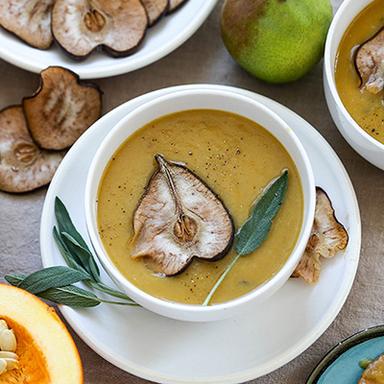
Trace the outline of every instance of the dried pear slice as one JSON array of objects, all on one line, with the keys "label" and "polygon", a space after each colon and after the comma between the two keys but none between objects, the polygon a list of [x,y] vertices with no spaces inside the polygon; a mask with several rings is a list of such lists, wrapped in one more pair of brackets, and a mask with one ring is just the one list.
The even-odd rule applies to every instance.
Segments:
[{"label": "dried pear slice", "polygon": [[384,28],[382,28],[375,36],[360,46],[356,53],[355,60],[355,65],[361,79],[361,88],[364,89],[373,94],[377,94],[384,89]]},{"label": "dried pear slice", "polygon": [[317,186],[316,191],[316,205],[314,222],[311,234],[304,255],[293,273],[292,277],[302,277],[307,283],[314,283],[318,281],[320,275],[321,263],[321,257],[328,258],[332,258],[340,251],[345,249],[348,243],[348,233],[342,224],[337,220],[333,206],[326,192]]},{"label": "dried pear slice", "polygon": [[358,383],[359,384],[384,384],[384,355],[382,355],[379,357],[368,365],[368,366],[364,371]]},{"label": "dried pear slice", "polygon": [[172,276],[184,270],[194,257],[212,261],[224,257],[229,250],[233,242],[234,230],[232,219],[223,203],[198,177],[182,164],[166,160],[162,155],[155,155],[159,167],[152,176],[147,186],[144,194],[134,214],[133,226],[134,230],[131,258],[144,258],[152,269],[167,276]]},{"label": "dried pear slice", "polygon": [[14,34],[27,43],[32,46],[41,49],[47,49],[52,45],[53,38],[51,31],[51,11],[54,1],[55,0],[2,0],[0,3],[0,25],[5,29]]},{"label": "dried pear slice", "polygon": [[50,67],[41,72],[41,83],[39,88],[33,96],[24,98],[23,105],[29,128],[31,134],[40,147],[45,149],[60,150],[64,149],[72,145],[88,127],[94,123],[101,115],[101,92],[95,84],[81,82],[76,74],[64,68],[58,67]]},{"label": "dried pear slice", "polygon": [[186,3],[187,0],[169,0],[168,14],[174,11],[179,8],[179,7],[185,3]]},{"label": "dried pear slice", "polygon": [[51,180],[65,153],[41,150],[33,141],[28,130],[23,111],[21,106],[12,106],[5,109],[0,112],[0,190],[8,192],[20,193],[30,191],[49,183]]},{"label": "dried pear slice", "polygon": [[100,47],[112,56],[121,57],[126,56],[134,51],[139,45],[144,38],[148,23],[148,19],[145,9],[140,0],[56,0],[55,4],[52,11],[52,31],[55,39],[62,48],[73,57],[79,59],[85,59],[95,48]]},{"label": "dried pear slice", "polygon": [[168,7],[168,0],[142,0],[142,3],[144,6],[148,16],[149,26],[151,26],[167,11]]}]

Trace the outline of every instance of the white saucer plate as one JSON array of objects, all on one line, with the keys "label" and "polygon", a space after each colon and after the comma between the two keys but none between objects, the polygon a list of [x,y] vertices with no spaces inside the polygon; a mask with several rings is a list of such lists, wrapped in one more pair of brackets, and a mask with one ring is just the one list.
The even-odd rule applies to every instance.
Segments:
[{"label": "white saucer plate", "polygon": [[[61,311],[68,322],[88,345],[108,361],[126,371],[146,379],[162,383],[239,383],[259,377],[279,368],[296,357],[314,343],[333,321],[342,307],[350,291],[358,265],[361,241],[361,224],[357,201],[350,179],[338,157],[329,145],[315,129],[299,116],[285,107],[265,97],[237,88],[214,85],[187,85],[158,90],[133,99],[110,112],[93,125],[77,142],[67,154],[50,185],[42,213],[41,232],[41,251],[44,267],[64,264],[51,235],[54,222],[54,199],[57,195],[63,200],[81,233],[86,234],[84,211],[84,191],[87,172],[91,161],[101,141],[117,122],[136,107],[165,93],[191,88],[228,89],[253,98],[273,110],[288,123],[302,142],[308,153],[313,167],[317,184],[327,191],[333,202],[338,218],[346,227],[351,238],[346,251],[333,259],[324,262],[321,278],[317,285],[309,286],[300,280],[292,279],[270,299],[252,312],[228,320],[211,323],[190,323],[167,319],[140,308],[125,308],[103,304],[91,309],[76,309],[60,306]],[[103,273],[104,281],[109,281],[108,277]]]},{"label": "white saucer plate", "polygon": [[218,0],[190,0],[177,10],[168,16],[162,18],[152,27],[147,30],[147,34],[141,45],[135,53],[125,58],[113,58],[103,53],[94,52],[86,60],[79,62],[72,59],[55,43],[49,50],[39,50],[28,45],[12,34],[0,28],[0,58],[12,64],[29,71],[38,73],[46,67],[55,65],[65,67],[75,72],[83,79],[92,79],[104,77],[108,77],[130,72],[155,62],[173,51],[186,41],[201,25],[209,15]]}]

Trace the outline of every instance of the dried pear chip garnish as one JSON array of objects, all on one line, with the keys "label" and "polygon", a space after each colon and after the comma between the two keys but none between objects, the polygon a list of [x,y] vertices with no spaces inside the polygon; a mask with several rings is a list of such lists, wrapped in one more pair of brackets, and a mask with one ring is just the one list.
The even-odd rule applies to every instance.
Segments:
[{"label": "dried pear chip garnish", "polygon": [[358,383],[359,384],[380,384],[384,383],[384,355],[382,355],[379,357],[368,365],[368,366],[364,371]]},{"label": "dried pear chip garnish", "polygon": [[79,59],[85,59],[95,48],[100,47],[110,55],[118,57],[126,56],[134,51],[139,45],[143,39],[148,25],[148,18],[145,9],[140,0],[56,0],[52,12],[52,31],[55,39],[62,48],[73,57]]},{"label": "dried pear chip garnish", "polygon": [[149,22],[149,26],[151,26],[167,11],[168,7],[168,0],[142,0],[142,4],[143,4],[147,13]]},{"label": "dried pear chip garnish", "polygon": [[41,72],[41,83],[39,88],[34,95],[23,100],[23,106],[28,124],[29,129],[33,138],[41,148],[55,150],[61,150],[67,148],[73,144],[87,128],[89,128],[101,115],[101,91],[93,84],[81,82],[76,74],[62,67],[50,67]]},{"label": "dried pear chip garnish", "polygon": [[321,257],[326,258],[332,258],[340,251],[345,249],[348,243],[348,233],[342,224],[338,222],[331,202],[325,191],[318,187],[316,189],[316,205],[314,222],[311,233],[304,255],[293,273],[292,277],[302,277],[307,283],[316,283],[319,279],[321,267]]},{"label": "dried pear chip garnish", "polygon": [[384,27],[372,38],[360,46],[356,53],[355,60],[355,65],[361,79],[361,88],[364,89],[373,94],[377,94],[384,89]]},{"label": "dried pear chip garnish", "polygon": [[2,0],[0,3],[0,25],[5,29],[14,34],[31,46],[41,49],[46,49],[51,46],[53,39],[51,31],[51,11],[54,1],[55,0]]},{"label": "dried pear chip garnish", "polygon": [[157,272],[170,276],[180,273],[187,267],[194,257],[212,261],[224,257],[229,250],[233,242],[234,230],[232,219],[223,203],[213,191],[199,178],[184,165],[166,160],[162,155],[155,155],[158,168],[152,176],[135,212],[133,221],[134,235],[131,252],[132,258],[144,258],[150,268]]},{"label": "dried pear chip garnish", "polygon": [[42,150],[34,143],[28,130],[23,111],[21,106],[12,106],[5,109],[0,112],[0,190],[4,191],[17,193],[30,191],[46,184],[50,182],[64,155],[62,152],[54,152]]},{"label": "dried pear chip garnish", "polygon": [[168,13],[172,12],[179,8],[179,7],[185,3],[186,3],[187,0],[169,0]]}]

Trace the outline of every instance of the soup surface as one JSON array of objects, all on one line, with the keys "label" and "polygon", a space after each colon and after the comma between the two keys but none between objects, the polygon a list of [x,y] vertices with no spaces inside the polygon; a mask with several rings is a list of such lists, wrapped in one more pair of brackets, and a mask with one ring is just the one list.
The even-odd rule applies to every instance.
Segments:
[{"label": "soup surface", "polygon": [[372,94],[365,90],[360,90],[360,78],[356,70],[355,63],[355,55],[357,48],[375,35],[378,31],[384,27],[384,0],[375,0],[356,17],[345,33],[339,47],[336,63],[336,84],[339,94],[344,105],[350,114],[360,127],[373,137],[384,144],[384,118],[383,91],[377,94]]},{"label": "soup surface", "polygon": [[152,295],[163,299],[191,304],[201,304],[220,275],[235,255],[233,249],[221,260],[212,262],[195,259],[185,271],[178,275],[170,277],[162,277],[152,272],[141,259],[131,259],[129,248],[133,233],[132,222],[134,211],[155,168],[154,154],[160,153],[170,160],[183,162],[218,194],[230,212],[237,229],[246,220],[255,199],[265,186],[285,168],[289,169],[289,184],[285,200],[267,239],[257,251],[241,258],[214,295],[213,303],[224,302],[243,295],[269,279],[278,272],[288,258],[295,245],[301,229],[303,214],[303,200],[301,182],[295,165],[287,152],[277,139],[256,123],[237,115],[221,111],[207,110],[191,110],[165,116],[148,124],[129,137],[117,151],[107,166],[99,189],[98,208],[98,223],[100,236],[107,253],[123,275],[139,288]]}]

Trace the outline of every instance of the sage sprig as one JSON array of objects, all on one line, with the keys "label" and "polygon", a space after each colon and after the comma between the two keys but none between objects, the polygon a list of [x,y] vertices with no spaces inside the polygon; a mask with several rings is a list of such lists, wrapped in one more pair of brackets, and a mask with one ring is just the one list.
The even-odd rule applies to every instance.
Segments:
[{"label": "sage sprig", "polygon": [[[67,265],[50,267],[34,272],[27,276],[26,275],[14,274],[5,276],[6,281],[12,285],[19,287],[45,299],[49,300],[58,304],[62,304],[74,307],[92,307],[104,303],[124,305],[137,306],[138,304],[125,294],[101,282],[99,269],[92,253],[85,241],[74,225],[66,208],[62,201],[56,196],[55,203],[55,214],[57,225],[53,229],[53,237],[61,254]],[[125,301],[111,301],[103,299],[91,292],[72,284],[82,282],[89,287],[114,297],[124,300]]]},{"label": "sage sprig", "polygon": [[56,196],[55,203],[55,214],[58,226],[53,228],[53,236],[62,255],[68,266],[81,272],[87,273],[90,278],[83,282],[90,287],[104,293],[117,298],[126,300],[132,304],[132,305],[137,304],[129,297],[126,294],[108,286],[101,282],[99,269],[92,253],[85,241],[74,225],[68,211],[62,201]]},{"label": "sage sprig", "polygon": [[54,267],[49,267],[33,273],[25,277],[18,285],[18,287],[29,291],[30,293],[37,294],[47,290],[51,288],[56,288],[65,286],[69,285],[85,280],[90,279],[88,275],[80,271],[63,266],[56,266]]},{"label": "sage sprig", "polygon": [[208,306],[213,296],[218,288],[240,258],[240,257],[248,255],[260,247],[267,237],[271,228],[273,220],[277,214],[283,202],[288,185],[288,170],[284,170],[281,175],[269,183],[255,202],[251,213],[249,217],[237,232],[235,236],[235,245],[236,255],[224,271],[212,288],[202,305]]},{"label": "sage sprig", "polygon": [[69,257],[72,258],[76,265],[81,267],[89,273],[94,281],[100,281],[100,272],[91,252],[85,241],[75,227],[65,206],[57,196],[55,199],[55,214],[57,222],[57,230],[54,226],[54,231],[61,239],[61,244],[66,250]]},{"label": "sage sprig", "polygon": [[[107,303],[123,305],[136,305],[129,302],[124,302],[110,301],[99,298],[93,293],[73,285],[64,285],[65,282],[72,281],[73,283],[84,280],[84,275],[72,269],[62,266],[50,267],[33,273],[27,276],[18,274],[8,275],[5,276],[6,281],[12,285],[22,288],[42,298],[58,304],[62,304],[74,307],[93,307],[103,303]],[[60,279],[62,274],[66,275],[65,279]]]}]

